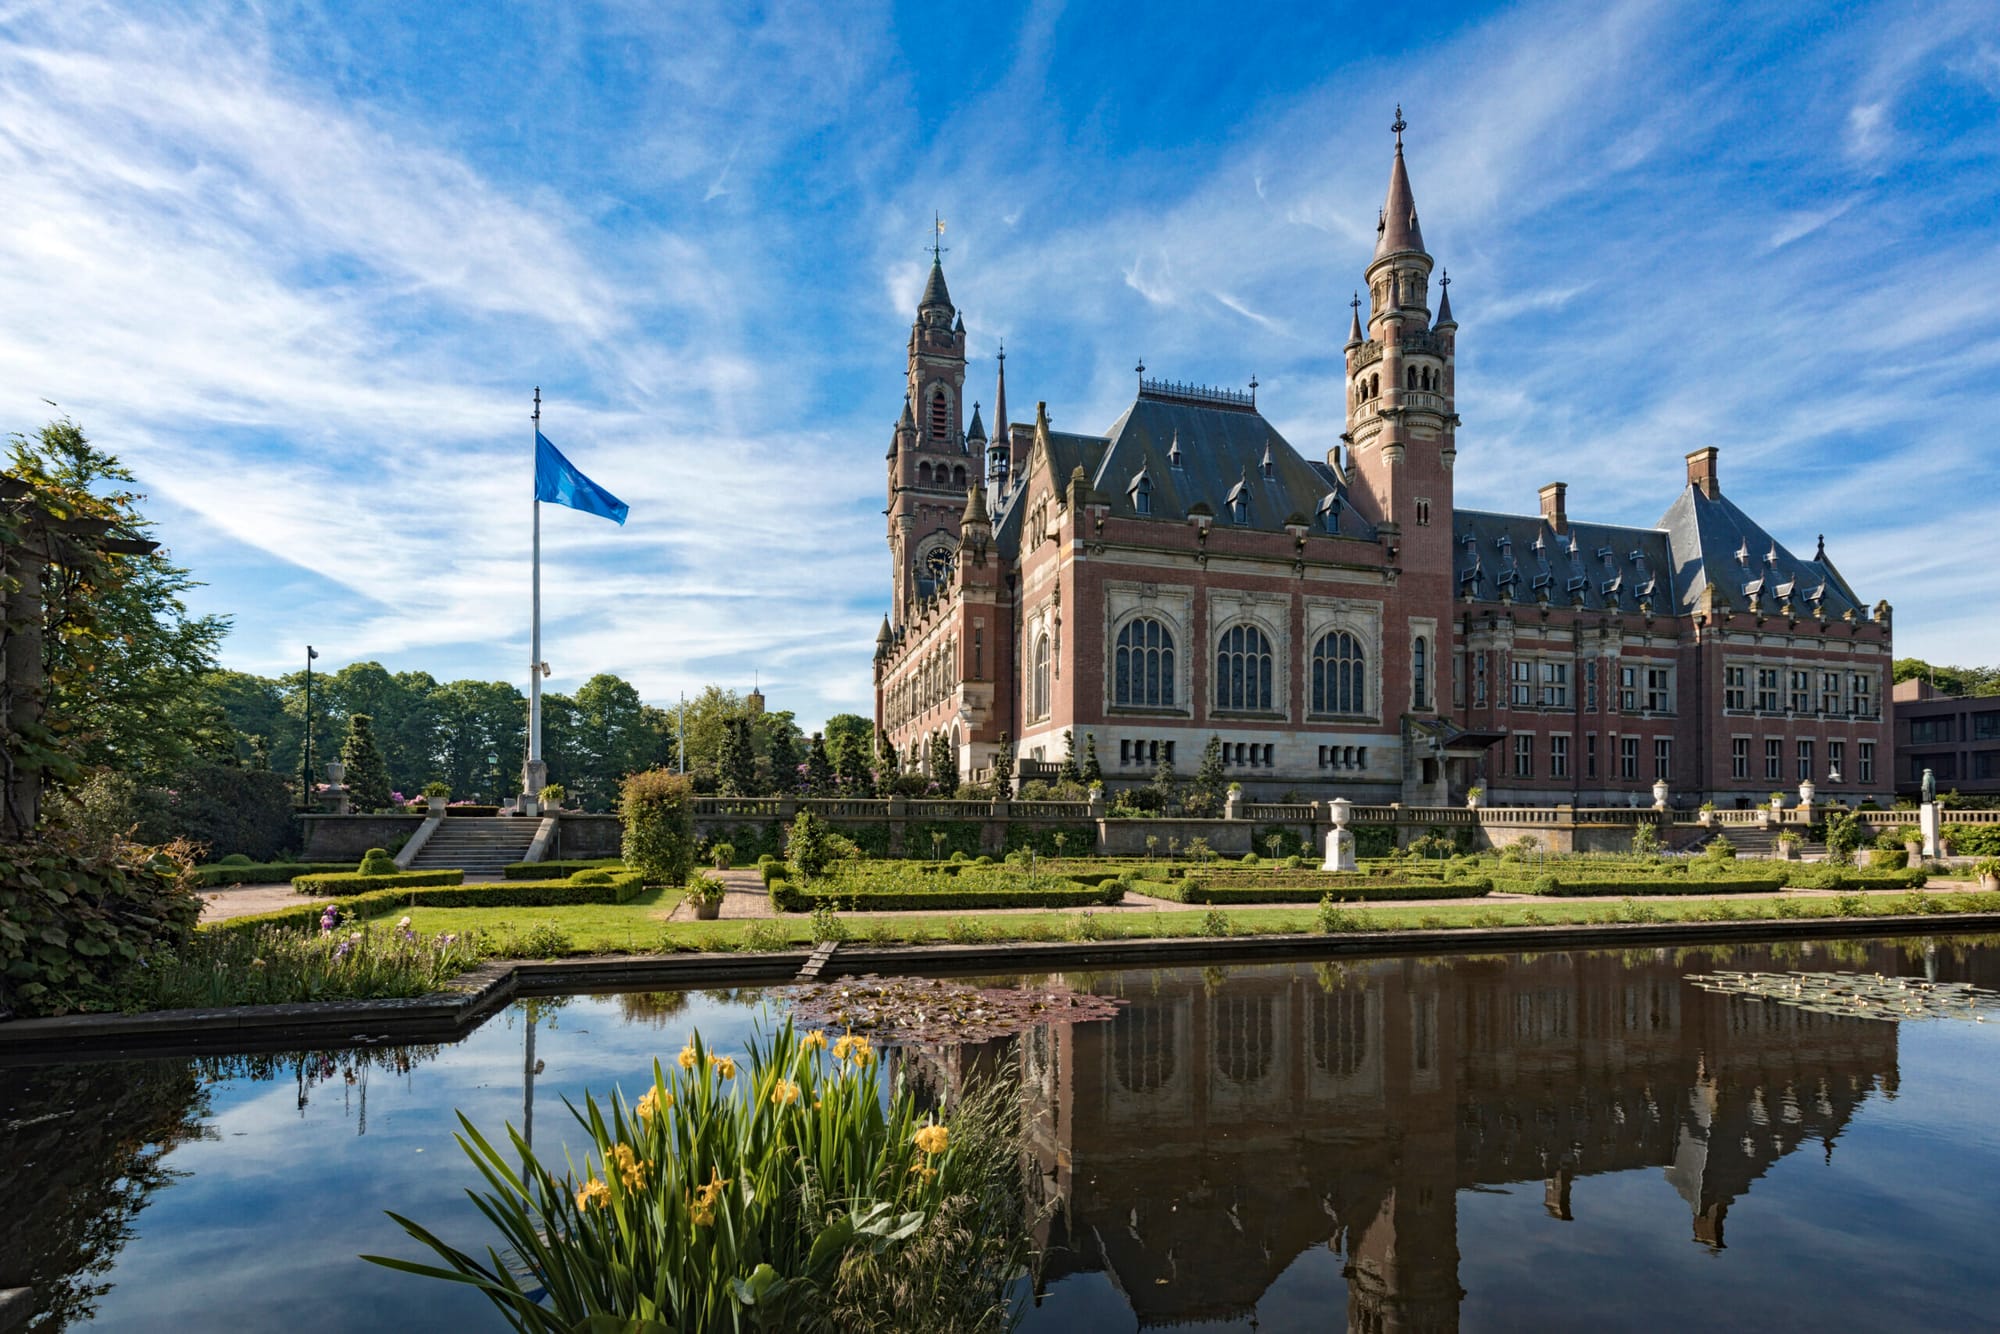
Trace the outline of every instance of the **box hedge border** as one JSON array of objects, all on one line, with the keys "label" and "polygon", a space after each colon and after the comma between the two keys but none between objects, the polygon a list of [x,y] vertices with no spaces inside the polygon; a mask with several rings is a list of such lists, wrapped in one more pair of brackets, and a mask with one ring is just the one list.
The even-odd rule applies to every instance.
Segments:
[{"label": "box hedge border", "polygon": [[1121,901],[1126,887],[1115,879],[1092,887],[1064,879],[1045,886],[972,890],[943,889],[921,890],[842,887],[823,881],[827,889],[800,889],[781,866],[767,880],[774,909],[786,913],[808,912],[822,905],[857,911],[942,911],[1003,908],[1054,908],[1110,905]]},{"label": "box hedge border", "polygon": [[[1505,892],[1532,896],[1539,895],[1562,897],[1608,897],[1668,895],[1719,895],[1780,892],[1785,886],[1786,876],[1782,870],[1756,876],[1706,877],[1679,876],[1573,879],[1556,876],[1513,879],[1499,882],[1499,887]],[[1554,889],[1535,887],[1542,880],[1553,881]]]},{"label": "box hedge border", "polygon": [[579,871],[623,869],[624,863],[620,857],[597,859],[576,859],[513,863],[503,868],[503,877],[510,881],[535,881],[565,878]]},{"label": "box hedge border", "polygon": [[297,893],[326,897],[345,897],[381,889],[459,885],[463,883],[463,870],[404,871],[385,875],[367,875],[356,872],[324,873],[295,876],[292,883]]},{"label": "box hedge border", "polygon": [[300,875],[350,872],[355,870],[358,861],[335,862],[248,863],[208,865],[195,868],[194,874],[197,888],[210,888],[220,885],[287,882]]},{"label": "box hedge border", "polygon": [[[439,885],[377,889],[334,899],[344,920],[350,917],[367,919],[410,907],[459,908],[500,907],[535,907],[628,903],[645,893],[644,876],[635,871],[614,875],[610,884],[578,884],[568,880],[536,882],[504,881],[465,885]],[[264,926],[310,930],[318,928],[326,904],[306,903],[263,914],[241,916],[202,926],[201,930],[231,932],[253,931]]]},{"label": "box hedge border", "polygon": [[1209,883],[1196,877],[1149,889],[1145,892],[1180,904],[1316,903],[1328,895],[1336,901],[1391,902],[1483,897],[1494,890],[1493,880],[1480,878],[1441,882],[1385,882],[1373,879],[1329,879],[1323,884],[1306,885],[1242,886]]}]

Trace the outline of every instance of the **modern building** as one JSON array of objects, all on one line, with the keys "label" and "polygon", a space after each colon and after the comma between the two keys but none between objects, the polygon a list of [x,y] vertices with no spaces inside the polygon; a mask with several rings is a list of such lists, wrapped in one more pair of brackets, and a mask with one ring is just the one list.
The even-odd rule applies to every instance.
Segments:
[{"label": "modern building", "polygon": [[1892,688],[1894,739],[1894,785],[1898,794],[1917,795],[1926,768],[1932,772],[1938,790],[1985,796],[2000,795],[2000,697],[1962,697],[1941,693],[1927,682],[1915,679],[1895,683]]},{"label": "modern building", "polygon": [[1112,784],[1146,781],[1164,757],[1188,773],[1212,734],[1248,793],[1430,804],[1457,802],[1475,785],[1494,803],[1638,804],[1664,779],[1677,803],[1754,804],[1809,779],[1824,797],[1886,796],[1891,784],[1882,704],[1891,664],[1890,607],[1864,604],[1819,546],[1801,559],[1724,495],[1713,446],[1688,453],[1686,485],[1652,528],[1573,521],[1561,481],[1541,487],[1539,513],[1511,515],[1457,509],[1452,497],[1460,428],[1455,389],[1457,321],[1420,229],[1398,118],[1387,200],[1344,345],[1347,405],[1343,430],[1304,448],[1286,439],[1258,408],[1255,380],[1243,392],[1139,376],[1134,402],[1100,435],[1055,430],[1042,403],[1026,423],[1008,415],[1003,350],[990,439],[977,404],[966,414],[966,333],[935,257],[909,341],[907,395],[886,456],[892,604],[876,643],[877,724],[906,762],[920,762],[932,737],[949,737],[965,774],[988,765],[1006,736],[1024,759],[1055,760],[1089,734]]}]

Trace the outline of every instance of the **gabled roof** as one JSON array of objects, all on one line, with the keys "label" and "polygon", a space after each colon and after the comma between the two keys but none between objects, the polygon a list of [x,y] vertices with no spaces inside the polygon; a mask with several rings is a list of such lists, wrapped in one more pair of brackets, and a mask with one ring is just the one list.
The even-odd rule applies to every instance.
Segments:
[{"label": "gabled roof", "polygon": [[1519,604],[1539,601],[1545,591],[1550,604],[1598,610],[1636,610],[1643,599],[1659,615],[1689,615],[1698,609],[1711,583],[1724,604],[1743,611],[1754,594],[1764,609],[1775,612],[1788,597],[1802,614],[1820,609],[1832,619],[1865,608],[1827,560],[1799,560],[1725,497],[1711,497],[1689,485],[1655,528],[1568,521],[1568,534],[1560,535],[1540,516],[1460,510],[1455,513],[1453,550],[1456,593],[1481,601],[1498,601],[1503,593]]},{"label": "gabled roof", "polygon": [[1832,618],[1851,610],[1866,613],[1860,599],[1828,561],[1800,559],[1725,496],[1710,497],[1694,485],[1687,486],[1662,518],[1659,525],[1670,533],[1677,562],[1674,578],[1683,604],[1691,608],[1711,585],[1729,606],[1745,609],[1751,590],[1760,594],[1760,606],[1773,611],[1787,595],[1801,611],[1818,605]]},{"label": "gabled roof", "polygon": [[[1305,460],[1255,408],[1213,405],[1143,392],[1107,432],[1108,445],[1092,474],[1093,485],[1116,516],[1138,517],[1130,496],[1134,481],[1143,471],[1152,483],[1151,518],[1183,520],[1195,505],[1204,503],[1212,514],[1226,514],[1230,497],[1240,491],[1250,499],[1249,529],[1282,531],[1288,519],[1319,513],[1325,498],[1339,487],[1331,468]],[[1375,531],[1343,497],[1339,532],[1372,541]],[[1178,440],[1180,465],[1174,466],[1168,454]],[[1267,454],[1271,464],[1269,477],[1262,467]]]}]

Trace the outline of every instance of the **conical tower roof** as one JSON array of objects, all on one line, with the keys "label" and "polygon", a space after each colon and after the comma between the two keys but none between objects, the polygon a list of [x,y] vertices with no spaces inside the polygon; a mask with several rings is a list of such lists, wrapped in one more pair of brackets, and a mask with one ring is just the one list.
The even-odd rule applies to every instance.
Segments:
[{"label": "conical tower roof", "polygon": [[979,403],[975,402],[973,415],[966,437],[968,441],[986,441],[986,433],[981,416]]},{"label": "conical tower roof", "polygon": [[1450,280],[1447,269],[1440,280],[1440,302],[1434,325],[1436,329],[1456,328],[1456,322],[1451,310],[1449,295]]},{"label": "conical tower roof", "polygon": [[941,265],[941,261],[935,258],[928,278],[919,309],[924,310],[939,308],[948,311],[952,309],[952,304]]},{"label": "conical tower roof", "polygon": [[1377,260],[1389,255],[1408,251],[1423,252],[1425,248],[1418,221],[1414,198],[1404,159],[1401,135],[1404,123],[1398,106],[1395,127],[1397,136],[1390,180],[1384,209],[1378,228],[1378,244],[1374,255]]},{"label": "conical tower roof", "polygon": [[1364,337],[1359,316],[1359,299],[1357,293],[1351,304],[1351,324],[1346,346],[1351,347],[1357,346],[1363,343]]},{"label": "conical tower roof", "polygon": [[987,506],[984,487],[975,485],[968,488],[968,497],[967,504],[962,516],[962,525],[990,524],[990,516]]}]

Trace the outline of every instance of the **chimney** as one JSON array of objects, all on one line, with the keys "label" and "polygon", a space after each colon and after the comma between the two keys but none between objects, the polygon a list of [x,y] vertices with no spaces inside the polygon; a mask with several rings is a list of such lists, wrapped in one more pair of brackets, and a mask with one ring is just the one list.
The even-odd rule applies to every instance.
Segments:
[{"label": "chimney", "polygon": [[1566,494],[1566,482],[1553,482],[1540,487],[1541,516],[1556,534],[1566,536],[1568,532],[1565,498]]},{"label": "chimney", "polygon": [[1711,446],[1695,450],[1686,455],[1687,471],[1687,481],[1709,499],[1719,498],[1720,492],[1717,465],[1718,448]]}]

